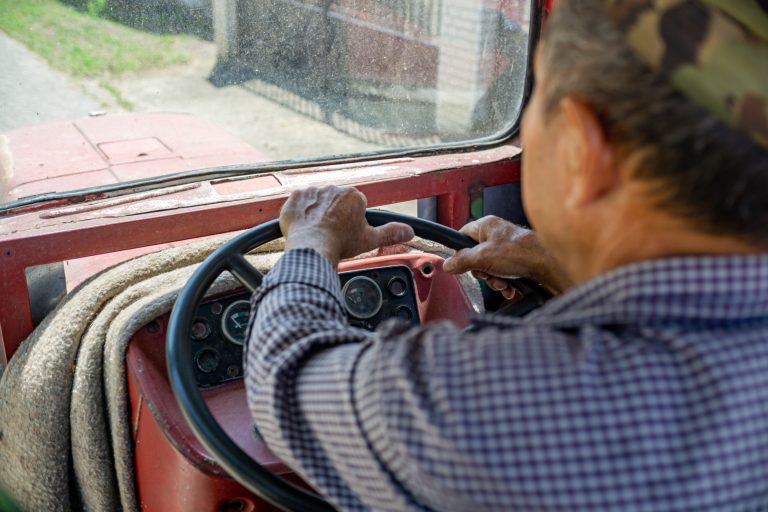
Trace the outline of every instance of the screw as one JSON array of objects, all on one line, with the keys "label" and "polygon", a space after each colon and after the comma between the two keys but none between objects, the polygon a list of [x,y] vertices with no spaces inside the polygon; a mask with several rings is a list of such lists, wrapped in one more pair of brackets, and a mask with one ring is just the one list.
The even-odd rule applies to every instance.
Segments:
[{"label": "screw", "polygon": [[228,500],[222,503],[219,507],[219,512],[238,512],[246,510],[247,504],[243,499],[231,499],[233,500]]}]

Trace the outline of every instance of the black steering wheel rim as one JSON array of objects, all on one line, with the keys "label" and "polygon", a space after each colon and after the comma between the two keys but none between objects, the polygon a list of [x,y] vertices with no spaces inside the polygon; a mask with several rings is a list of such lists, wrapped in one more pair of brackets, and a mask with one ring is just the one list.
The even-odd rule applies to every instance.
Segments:
[{"label": "black steering wheel rim", "polygon": [[[192,359],[192,346],[190,331],[198,307],[210,285],[223,271],[228,270],[249,289],[254,290],[260,283],[261,275],[243,256],[255,248],[282,236],[277,219],[245,231],[216,250],[197,268],[179,295],[172,311],[167,333],[167,363],[170,382],[178,404],[188,424],[201,443],[229,475],[258,496],[275,506],[287,511],[335,511],[334,507],[322,497],[298,487],[273,474],[250,457],[228,436],[210,412],[197,385],[193,368],[189,363]],[[385,211],[368,210],[365,216],[371,226],[378,226],[391,222],[401,222],[412,226],[417,236],[437,242],[456,250],[474,247],[478,242],[457,231],[434,222]],[[515,286],[525,291],[535,284],[528,280],[516,280]]]}]

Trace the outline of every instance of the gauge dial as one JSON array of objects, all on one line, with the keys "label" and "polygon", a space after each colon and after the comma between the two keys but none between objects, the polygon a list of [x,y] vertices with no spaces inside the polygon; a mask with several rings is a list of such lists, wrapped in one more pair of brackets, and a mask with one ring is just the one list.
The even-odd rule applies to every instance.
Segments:
[{"label": "gauge dial", "polygon": [[214,350],[210,348],[206,348],[197,353],[195,357],[196,364],[199,370],[205,373],[212,373],[217,369],[220,361],[218,353]]},{"label": "gauge dial", "polygon": [[403,297],[407,292],[407,285],[405,281],[402,277],[396,276],[390,279],[387,286],[388,289],[391,294],[396,297]]},{"label": "gauge dial", "polygon": [[367,319],[376,315],[379,311],[382,305],[382,293],[378,284],[370,278],[363,276],[358,276],[349,280],[343,287],[342,292],[345,307],[352,316],[361,319]]},{"label": "gauge dial", "polygon": [[193,324],[191,328],[190,334],[192,339],[196,341],[200,341],[206,339],[210,335],[211,331],[210,327],[205,319],[196,319]]},{"label": "gauge dial", "polygon": [[250,316],[250,311],[251,307],[249,301],[245,300],[239,300],[230,304],[224,311],[222,318],[222,330],[226,338],[231,342],[237,345],[243,345]]},{"label": "gauge dial", "polygon": [[395,311],[395,317],[405,320],[409,321],[413,319],[413,312],[410,307],[404,305],[400,305]]}]

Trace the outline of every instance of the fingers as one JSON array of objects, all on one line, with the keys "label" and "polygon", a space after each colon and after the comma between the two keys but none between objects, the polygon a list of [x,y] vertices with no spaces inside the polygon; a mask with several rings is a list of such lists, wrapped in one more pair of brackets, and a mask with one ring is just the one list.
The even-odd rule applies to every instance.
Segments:
[{"label": "fingers", "polygon": [[487,283],[490,288],[497,291],[504,291],[510,286],[507,280],[501,278],[491,277],[486,280]]},{"label": "fingers", "polygon": [[508,286],[506,289],[501,291],[501,292],[505,299],[510,300],[516,297],[517,293],[516,289],[512,286]]},{"label": "fingers", "polygon": [[487,281],[489,287],[501,293],[505,299],[509,300],[514,298],[517,293],[515,288],[510,281],[505,279],[499,278],[492,278]]},{"label": "fingers", "polygon": [[480,246],[469,249],[463,249],[458,251],[451,257],[445,260],[443,264],[443,270],[450,273],[457,274],[463,273],[471,270],[476,271],[483,267],[482,263],[480,260]]},{"label": "fingers", "polygon": [[501,226],[510,224],[510,223],[500,218],[493,215],[489,215],[471,222],[470,222],[460,229],[460,232],[481,243],[485,241],[489,238],[489,234]]},{"label": "fingers", "polygon": [[476,278],[485,281],[490,288],[501,293],[507,300],[513,299],[516,295],[516,290],[507,279],[494,276],[485,271],[479,270],[477,268],[484,268],[487,263],[487,255],[483,255],[483,244],[474,248],[461,250],[452,257],[445,260],[443,264],[443,270],[450,273],[459,274],[468,271]]},{"label": "fingers", "polygon": [[406,242],[410,240],[414,237],[414,232],[412,227],[401,223],[392,222],[381,226],[371,228],[369,238],[371,246],[378,247],[393,245]]},{"label": "fingers", "polygon": [[470,222],[462,227],[459,231],[463,234],[479,242],[480,230],[481,226],[480,225],[481,220],[476,220],[471,222]]},{"label": "fingers", "polygon": [[474,271],[472,274],[475,278],[484,280],[491,289],[501,293],[505,299],[509,300],[514,298],[517,294],[516,290],[509,280],[492,276],[486,273]]}]

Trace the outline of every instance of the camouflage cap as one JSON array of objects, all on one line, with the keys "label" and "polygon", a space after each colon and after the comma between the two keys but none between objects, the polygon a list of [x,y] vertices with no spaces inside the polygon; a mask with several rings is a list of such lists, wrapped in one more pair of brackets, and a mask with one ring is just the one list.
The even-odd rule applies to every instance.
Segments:
[{"label": "camouflage cap", "polygon": [[727,125],[743,133],[760,146],[768,150],[768,0],[603,0],[605,13],[626,35],[627,42],[640,59],[652,69],[667,77],[674,86],[692,101],[710,112]]}]

